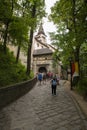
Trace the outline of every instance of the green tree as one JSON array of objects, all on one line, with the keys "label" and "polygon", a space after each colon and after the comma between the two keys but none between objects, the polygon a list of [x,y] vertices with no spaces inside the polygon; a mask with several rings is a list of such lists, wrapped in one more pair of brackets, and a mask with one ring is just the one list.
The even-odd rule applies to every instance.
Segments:
[{"label": "green tree", "polygon": [[20,53],[20,49],[23,48],[24,48],[24,43],[27,47],[28,41],[28,26],[25,19],[24,18],[24,17],[19,18],[19,16],[17,19],[17,16],[11,24],[10,23],[9,32],[10,36],[13,40],[12,44],[15,44],[13,45],[18,46],[18,49],[16,59],[16,63],[18,63]]},{"label": "green tree", "polygon": [[31,53],[33,38],[33,34],[38,24],[41,20],[45,14],[45,9],[44,8],[45,4],[44,0],[37,0],[39,1],[35,0],[30,0],[32,1],[25,0],[27,1],[22,1],[22,5],[24,5],[25,12],[28,12],[23,14],[25,15],[23,16],[28,17],[29,25],[29,31],[30,29],[29,34],[29,41],[28,45],[27,60],[27,75],[31,74],[30,73],[31,65]]},{"label": "green tree", "polygon": [[51,10],[52,12],[50,16],[50,19],[53,21],[57,28],[57,32],[56,33],[53,37],[53,40],[55,37],[54,43],[57,46],[63,49],[62,57],[64,56],[63,60],[66,59],[72,55],[72,56],[74,60],[79,62],[80,49],[81,45],[85,42],[87,42],[86,35],[87,37],[87,30],[86,32],[87,22],[86,18],[87,16],[87,3],[85,1],[79,0],[69,0],[65,2],[64,0],[60,0],[59,2],[58,0],[54,6]]},{"label": "green tree", "polygon": [[3,28],[3,36],[4,42],[3,41],[4,50],[5,54],[6,52],[6,46],[7,42],[8,32],[9,26],[13,18],[12,19],[14,7],[17,3],[17,1],[15,0],[7,0],[9,1],[5,0],[0,0],[0,6],[1,4],[0,13],[0,23],[2,24]]},{"label": "green tree", "polygon": [[[25,43],[28,48],[27,55],[27,72],[28,76],[30,74],[31,62],[31,51],[33,39],[33,34],[37,26],[41,20],[44,15],[45,17],[45,4],[44,0],[20,0],[22,1],[16,0],[7,1],[5,0],[1,0],[0,3],[1,6],[2,4],[0,11],[0,21],[4,26],[4,45],[4,52],[6,52],[7,37],[8,39],[8,36],[12,43],[13,44],[15,43],[18,47],[18,49],[16,61],[18,61],[19,57],[20,49],[20,47],[25,47]],[[28,41],[28,45],[27,46],[27,41]],[[28,36],[29,34],[29,38]]]}]

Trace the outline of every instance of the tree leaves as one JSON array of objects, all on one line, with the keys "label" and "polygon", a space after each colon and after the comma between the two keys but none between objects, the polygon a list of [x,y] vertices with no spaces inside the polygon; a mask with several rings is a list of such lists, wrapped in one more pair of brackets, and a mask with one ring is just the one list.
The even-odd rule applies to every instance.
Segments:
[{"label": "tree leaves", "polygon": [[[57,28],[57,30],[56,34],[51,34],[51,37],[53,41],[53,45],[54,43],[57,47],[62,49],[63,51],[63,53],[59,53],[63,56],[60,56],[65,58],[61,58],[62,60],[66,62],[65,59],[68,59],[69,56],[72,56],[74,61],[76,59],[78,59],[74,56],[77,56],[79,61],[80,46],[81,47],[84,42],[87,42],[87,3],[81,0],[67,0],[65,3],[65,0],[60,0],[55,3],[54,7],[51,8],[51,16],[50,14],[49,19],[53,21]],[[76,55],[74,54],[77,53]]]}]

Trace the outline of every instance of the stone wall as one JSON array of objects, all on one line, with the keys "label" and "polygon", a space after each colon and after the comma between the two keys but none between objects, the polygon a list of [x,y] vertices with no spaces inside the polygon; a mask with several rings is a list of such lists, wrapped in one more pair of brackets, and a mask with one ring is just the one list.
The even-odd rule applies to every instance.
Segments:
[{"label": "stone wall", "polygon": [[16,100],[20,97],[22,96],[32,89],[35,85],[37,81],[37,80],[35,77],[34,79],[24,82],[20,83],[10,86],[5,87],[0,89],[0,109],[4,107],[10,103]]}]

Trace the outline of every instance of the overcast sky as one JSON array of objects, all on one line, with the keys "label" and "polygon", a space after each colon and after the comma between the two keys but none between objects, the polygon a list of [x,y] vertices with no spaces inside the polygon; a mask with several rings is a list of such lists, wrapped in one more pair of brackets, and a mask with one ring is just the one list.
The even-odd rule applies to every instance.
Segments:
[{"label": "overcast sky", "polygon": [[[49,35],[49,32],[54,32],[56,29],[53,23],[54,22],[48,22],[50,21],[46,18],[44,18],[43,24],[44,22],[43,26],[45,33],[47,36],[47,42],[50,43],[51,43]],[[46,7],[46,11],[49,15],[51,12],[50,8],[54,5],[54,4],[57,0],[45,0]]]}]

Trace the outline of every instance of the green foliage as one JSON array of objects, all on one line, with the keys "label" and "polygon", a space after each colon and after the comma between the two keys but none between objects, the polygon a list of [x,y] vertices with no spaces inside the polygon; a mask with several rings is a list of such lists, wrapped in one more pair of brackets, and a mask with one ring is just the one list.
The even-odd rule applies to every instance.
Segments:
[{"label": "green foliage", "polygon": [[21,18],[14,17],[14,19],[10,25],[9,30],[9,32],[13,39],[16,39],[18,41],[24,40],[22,41],[26,40],[25,41],[27,40],[26,37],[27,36],[28,38],[27,34],[28,36],[28,27],[27,27],[25,19]]},{"label": "green foliage", "polygon": [[80,51],[80,65],[81,75],[83,76],[87,76],[87,43],[85,43],[81,46]]},{"label": "green foliage", "polygon": [[45,6],[44,0],[37,0],[39,1],[34,0],[28,1],[30,0],[22,0],[21,4],[20,4],[23,8],[23,15],[27,20],[28,25],[29,27],[34,29],[35,31],[35,29],[37,26],[37,25],[45,15],[45,10],[44,6]]},{"label": "green foliage", "polygon": [[[74,44],[82,44],[83,40],[85,40],[85,37],[87,33],[86,30],[85,26],[86,28],[87,24],[86,20],[87,12],[86,14],[87,10],[87,4],[85,3],[83,3],[85,2],[81,0],[75,1],[75,3],[72,1],[66,1],[66,4],[64,0],[60,0],[59,2],[58,0],[54,6],[51,10],[52,10],[50,17],[50,19],[56,24],[58,31],[59,36],[61,34],[66,34],[68,28],[68,32],[71,33],[68,35],[72,35],[66,40],[69,40],[69,44],[71,45],[70,41],[74,40],[72,41],[76,43]],[[80,42],[77,42],[78,41]]]},{"label": "green foliage", "polygon": [[79,76],[76,76],[73,78],[72,85],[73,86],[75,87],[78,83],[79,80]]},{"label": "green foliage", "polygon": [[28,30],[29,32],[28,27],[28,26],[25,19],[24,18],[14,17],[14,19],[11,23],[9,27],[9,33],[11,37],[13,40],[12,44],[17,45],[15,46],[19,45],[25,53],[27,52],[28,44],[28,39],[29,41],[28,34]]},{"label": "green foliage", "polygon": [[29,77],[32,79],[34,76],[34,74],[32,70],[31,69]]},{"label": "green foliage", "polygon": [[26,71],[25,66],[23,66],[20,62],[17,64],[16,65],[15,58],[12,53],[9,52],[9,50],[7,50],[7,54],[4,54],[3,52],[3,48],[0,44],[0,87],[1,87],[13,84],[24,81],[30,79],[30,77],[26,75]]},{"label": "green foliage", "polygon": [[87,77],[82,77],[79,81],[78,85],[77,85],[76,89],[82,96],[87,98]]},{"label": "green foliage", "polygon": [[[64,67],[68,65],[69,63],[69,57],[73,57],[71,58],[75,61],[78,60],[79,62],[80,67],[79,67],[81,72],[80,73],[80,77],[75,77],[73,81],[73,86],[76,86],[77,91],[85,97],[87,98],[87,2],[83,0],[67,0],[65,3],[65,0],[60,0],[55,3],[55,4],[51,9],[51,15],[49,16],[50,18],[54,23],[56,25],[57,29],[56,33],[51,33],[51,37],[54,45],[56,46],[58,50],[57,51],[59,52],[55,52],[54,55],[56,63],[58,62],[58,56],[62,62]],[[62,49],[62,51],[58,51],[61,49]]]},{"label": "green foliage", "polygon": [[[58,52],[60,48],[61,49],[64,51],[59,52],[60,61],[61,59],[63,64],[65,67],[68,63],[69,65],[69,57],[73,57],[71,58],[75,61],[79,61],[80,51],[81,46],[85,43],[87,47],[87,44],[87,12],[87,2],[86,2],[82,0],[74,0],[76,1],[67,0],[65,3],[65,0],[60,0],[55,3],[55,4],[51,9],[51,16],[50,14],[49,19],[53,21],[57,28],[57,29],[56,33],[51,33],[51,37],[54,45],[58,48]],[[85,61],[84,61],[85,63],[87,62]],[[80,63],[81,65],[81,62]]]},{"label": "green foliage", "polygon": [[[8,0],[0,0],[0,22],[1,20],[4,24],[5,23],[9,20],[11,20],[12,14],[12,8],[11,1],[10,0],[6,1]],[[3,14],[3,15],[2,16],[2,14]]]},{"label": "green foliage", "polygon": [[[12,0],[0,0],[0,6],[1,4],[0,13],[0,23],[2,24],[1,28],[2,26],[3,39],[4,51],[6,54],[7,40],[9,44],[9,40],[11,44],[15,44],[23,50],[28,54],[27,59],[27,65],[29,62],[29,66],[28,64],[27,66],[30,74],[31,58],[30,60],[31,54],[31,48],[33,39],[33,35],[34,31],[41,20],[45,15],[45,4],[44,0]],[[19,49],[17,57],[17,62],[19,57],[20,51],[20,49]],[[26,52],[30,52],[30,54],[29,54]]]}]

